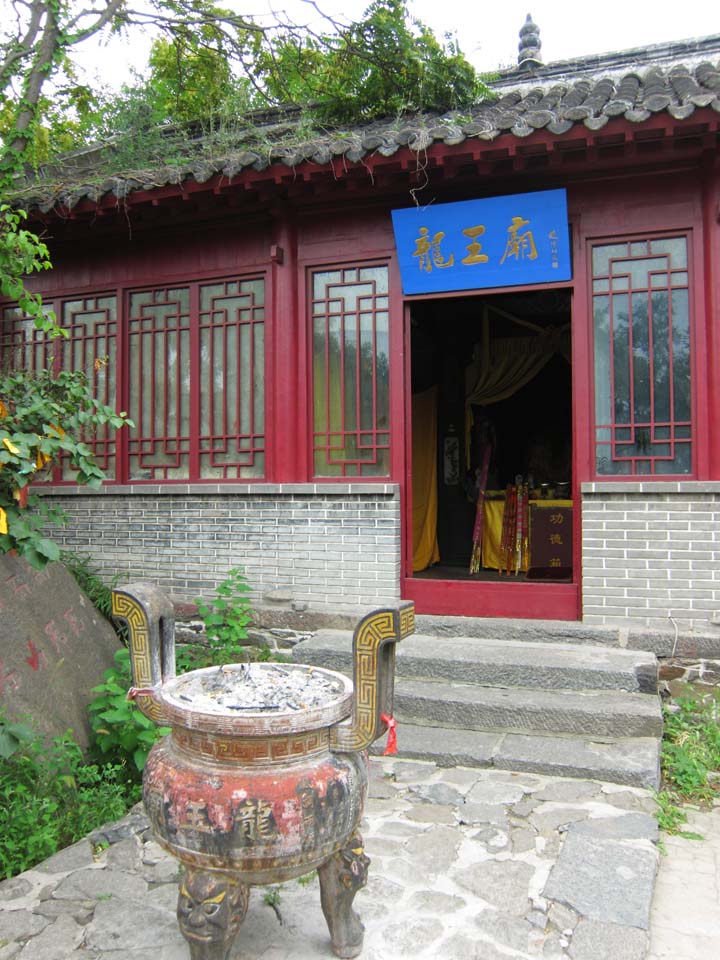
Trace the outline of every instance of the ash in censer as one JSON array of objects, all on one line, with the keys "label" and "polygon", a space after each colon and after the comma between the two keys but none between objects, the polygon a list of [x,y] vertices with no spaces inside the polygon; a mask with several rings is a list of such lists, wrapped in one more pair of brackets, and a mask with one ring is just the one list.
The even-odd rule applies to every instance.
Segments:
[{"label": "ash in censer", "polygon": [[275,712],[298,711],[327,705],[344,693],[343,679],[303,665],[255,664],[226,665],[211,669],[192,672],[176,679],[171,698],[202,713],[229,714],[236,712],[271,711]]}]

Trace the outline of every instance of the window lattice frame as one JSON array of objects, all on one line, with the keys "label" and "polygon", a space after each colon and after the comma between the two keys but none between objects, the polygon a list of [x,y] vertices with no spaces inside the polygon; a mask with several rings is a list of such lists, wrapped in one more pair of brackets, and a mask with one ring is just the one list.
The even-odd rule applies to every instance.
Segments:
[{"label": "window lattice frame", "polygon": [[595,474],[599,477],[646,476],[652,477],[689,476],[693,470],[693,451],[692,342],[693,334],[690,294],[689,238],[683,234],[660,237],[606,241],[592,245],[591,268],[595,405],[594,410],[594,442]]},{"label": "window lattice frame", "polygon": [[[4,306],[0,315],[0,359],[13,367],[83,369],[95,387],[95,396],[106,404],[128,411],[136,427],[85,438],[109,479],[116,482],[182,482],[263,479],[265,475],[265,277],[261,274],[100,292],[50,299],[60,323],[69,326],[70,338],[50,341],[12,306]],[[58,483],[74,481],[69,467],[56,469],[51,481]],[[243,345],[250,340],[249,361],[244,360]],[[247,370],[249,384],[242,381]]]}]

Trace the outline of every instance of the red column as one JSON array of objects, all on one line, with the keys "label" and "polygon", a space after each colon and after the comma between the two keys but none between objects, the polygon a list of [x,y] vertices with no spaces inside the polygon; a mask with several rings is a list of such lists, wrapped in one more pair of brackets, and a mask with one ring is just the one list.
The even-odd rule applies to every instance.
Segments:
[{"label": "red column", "polygon": [[[707,379],[707,398],[706,409],[699,411],[698,423],[707,433],[707,479],[720,480],[720,164],[716,152],[706,154],[703,166],[702,189],[703,220],[701,238],[703,257],[704,290],[698,292],[698,298],[704,295],[704,301],[707,336],[707,359],[706,363]],[[698,350],[695,355],[699,364],[703,362],[702,351]],[[705,372],[698,369],[695,380],[702,380]],[[706,479],[701,472],[700,479]]]},{"label": "red column", "polygon": [[275,208],[270,256],[271,262],[270,336],[266,348],[270,354],[265,366],[270,380],[266,385],[266,432],[268,440],[267,479],[274,482],[301,482],[307,479],[304,451],[307,432],[307,408],[305,395],[299,385],[305,381],[304,372],[305,357],[300,327],[299,299],[302,279],[298,269],[297,254],[297,233],[292,210],[284,205]]}]

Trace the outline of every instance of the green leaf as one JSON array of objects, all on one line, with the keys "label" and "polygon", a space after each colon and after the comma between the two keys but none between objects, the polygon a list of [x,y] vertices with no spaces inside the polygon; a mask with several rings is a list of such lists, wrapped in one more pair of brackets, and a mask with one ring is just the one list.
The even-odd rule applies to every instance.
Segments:
[{"label": "green leaf", "polygon": [[18,740],[12,736],[5,730],[0,729],[0,756],[4,759],[8,759],[15,753],[18,748]]},{"label": "green leaf", "polygon": [[106,711],[100,714],[100,717],[107,723],[116,723],[120,724],[128,722],[130,715],[130,709],[127,710],[121,709],[114,709]]},{"label": "green leaf", "polygon": [[39,553],[46,557],[52,562],[58,561],[60,558],[60,549],[56,543],[47,539],[42,539],[36,543],[36,548]]}]

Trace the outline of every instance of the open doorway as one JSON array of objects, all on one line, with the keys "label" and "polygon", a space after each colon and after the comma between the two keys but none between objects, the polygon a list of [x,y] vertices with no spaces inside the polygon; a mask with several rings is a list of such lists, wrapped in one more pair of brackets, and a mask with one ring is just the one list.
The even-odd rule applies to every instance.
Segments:
[{"label": "open doorway", "polygon": [[427,581],[457,581],[556,584],[572,582],[572,409],[570,292],[558,289],[416,302],[411,309],[412,448],[412,578]]}]

